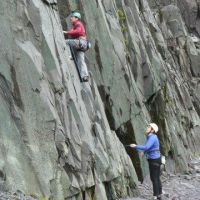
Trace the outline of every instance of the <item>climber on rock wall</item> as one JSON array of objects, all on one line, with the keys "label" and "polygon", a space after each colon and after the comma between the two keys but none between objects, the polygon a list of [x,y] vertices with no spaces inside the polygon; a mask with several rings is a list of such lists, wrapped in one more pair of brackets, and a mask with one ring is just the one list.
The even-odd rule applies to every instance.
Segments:
[{"label": "climber on rock wall", "polygon": [[85,28],[82,22],[81,21],[81,15],[80,13],[76,11],[77,12],[72,12],[70,20],[72,25],[72,28],[68,31],[63,31],[63,33],[71,38],[66,40],[66,45],[67,43],[70,47],[72,55],[73,58],[75,63],[77,66],[81,81],[83,82],[87,82],[89,77],[88,72],[87,66],[85,62],[85,51],[88,50],[89,46],[89,42],[88,42],[86,33]]}]

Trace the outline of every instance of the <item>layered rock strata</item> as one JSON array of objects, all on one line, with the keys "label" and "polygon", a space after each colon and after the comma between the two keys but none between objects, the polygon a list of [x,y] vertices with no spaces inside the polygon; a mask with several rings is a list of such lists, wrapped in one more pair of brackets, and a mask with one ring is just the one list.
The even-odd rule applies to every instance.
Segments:
[{"label": "layered rock strata", "polygon": [[[95,199],[104,200],[136,195],[138,179],[142,180],[148,172],[146,160],[133,150],[124,148],[123,144],[145,142],[144,132],[146,124],[152,121],[156,122],[160,128],[159,135],[162,153],[167,156],[167,169],[173,172],[187,170],[188,160],[199,153],[200,108],[199,104],[200,88],[199,84],[200,68],[200,58],[198,25],[190,24],[187,14],[183,15],[183,10],[179,1],[166,4],[161,1],[132,0],[94,1],[81,0],[77,1],[57,0],[8,0],[1,1],[0,14],[1,27],[0,34],[1,41],[0,94],[0,131],[1,145],[0,176],[7,190],[13,192],[18,190],[25,194],[34,196],[38,198],[44,197],[57,200],[70,199]],[[74,9],[80,10],[90,39],[93,47],[85,54],[90,74],[90,83],[80,83],[73,61],[69,59],[70,54],[69,49],[65,44],[62,29],[70,28],[65,18]],[[195,24],[198,24],[198,14],[197,19]],[[184,2],[194,6],[185,0]],[[195,5],[199,5],[197,0]]]}]

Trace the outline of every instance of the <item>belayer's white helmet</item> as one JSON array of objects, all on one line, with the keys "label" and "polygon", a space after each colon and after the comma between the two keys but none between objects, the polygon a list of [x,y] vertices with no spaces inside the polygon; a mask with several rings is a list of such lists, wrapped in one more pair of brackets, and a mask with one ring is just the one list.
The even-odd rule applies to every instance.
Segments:
[{"label": "belayer's white helmet", "polygon": [[152,130],[153,128],[156,134],[158,131],[158,127],[155,123],[151,123],[148,125],[152,127]]},{"label": "belayer's white helmet", "polygon": [[81,19],[81,14],[78,12],[74,12],[70,15],[73,17],[77,17],[75,18]]}]

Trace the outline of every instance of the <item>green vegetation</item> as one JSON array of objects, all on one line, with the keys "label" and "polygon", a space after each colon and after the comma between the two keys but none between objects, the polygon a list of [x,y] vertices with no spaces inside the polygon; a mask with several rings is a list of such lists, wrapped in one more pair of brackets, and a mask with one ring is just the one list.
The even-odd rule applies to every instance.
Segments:
[{"label": "green vegetation", "polygon": [[122,8],[117,10],[117,14],[121,28],[122,33],[124,33],[128,32],[128,29],[126,23],[126,17],[124,12]]},{"label": "green vegetation", "polygon": [[129,46],[128,33],[127,35],[128,31],[128,30],[126,18],[124,11],[122,8],[120,8],[117,10],[117,14],[119,22],[121,28],[121,32],[122,32],[124,37],[124,41],[123,41],[125,49],[126,55],[127,60],[130,60]]},{"label": "green vegetation", "polygon": [[168,90],[166,83],[162,88],[163,92],[164,98],[165,103],[169,105],[169,106],[173,104],[173,100],[168,93],[167,89]]},{"label": "green vegetation", "polygon": [[49,198],[45,197],[40,197],[39,200],[49,200]]},{"label": "green vegetation", "polygon": [[124,39],[124,45],[126,48],[127,50],[128,48],[129,43],[128,39]]}]

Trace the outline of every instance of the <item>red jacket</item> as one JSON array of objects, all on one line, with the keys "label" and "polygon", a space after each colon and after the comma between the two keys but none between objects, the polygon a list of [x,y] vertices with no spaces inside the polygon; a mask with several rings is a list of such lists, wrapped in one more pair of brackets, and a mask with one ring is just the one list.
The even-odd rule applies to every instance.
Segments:
[{"label": "red jacket", "polygon": [[82,37],[86,37],[86,33],[83,23],[81,21],[77,20],[73,25],[72,29],[70,31],[69,29],[68,35],[75,39],[76,38]]}]

